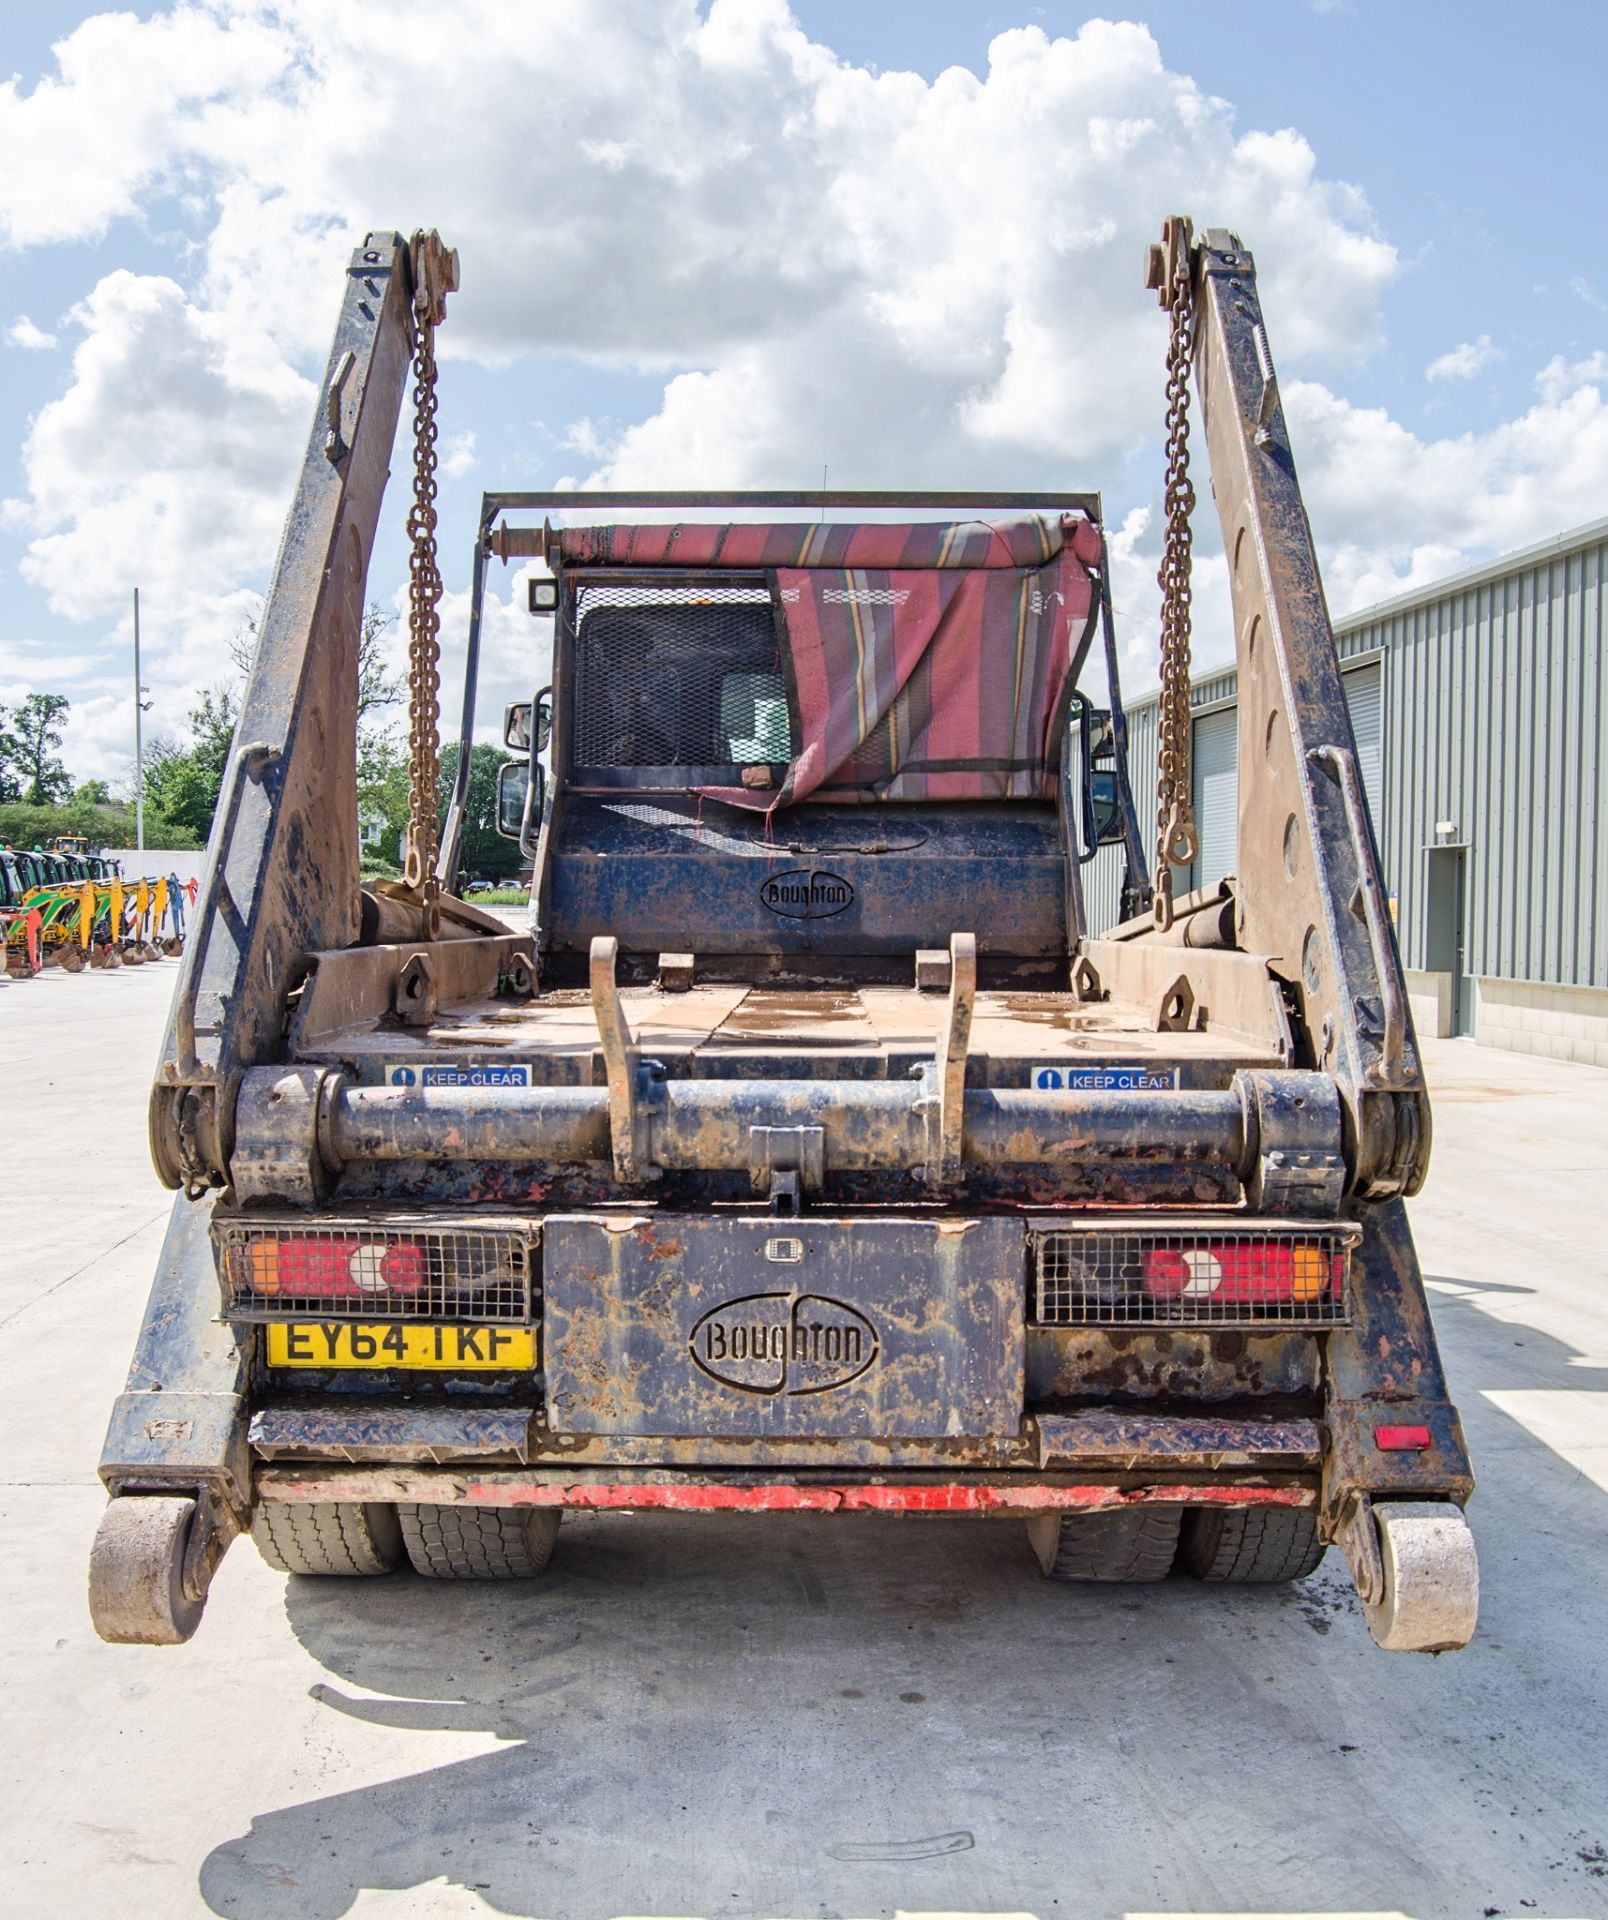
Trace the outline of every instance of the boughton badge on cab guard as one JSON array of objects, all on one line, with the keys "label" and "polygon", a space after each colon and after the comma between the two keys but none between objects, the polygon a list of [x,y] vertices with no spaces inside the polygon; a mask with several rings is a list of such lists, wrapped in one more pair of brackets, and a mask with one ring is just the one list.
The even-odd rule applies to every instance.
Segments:
[{"label": "boughton badge on cab guard", "polygon": [[845,911],[854,902],[854,887],[845,877],[824,870],[795,869],[768,876],[759,888],[761,903],[770,911],[781,916],[802,919],[824,919]]}]

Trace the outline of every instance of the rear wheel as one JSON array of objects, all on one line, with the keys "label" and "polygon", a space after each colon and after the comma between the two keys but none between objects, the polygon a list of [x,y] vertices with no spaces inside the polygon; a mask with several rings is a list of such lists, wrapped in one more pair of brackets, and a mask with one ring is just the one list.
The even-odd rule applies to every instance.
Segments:
[{"label": "rear wheel", "polygon": [[401,1505],[397,1510],[408,1555],[416,1571],[425,1577],[478,1580],[502,1580],[533,1577],[543,1571],[551,1557],[562,1517],[557,1508],[514,1508],[447,1505]]},{"label": "rear wheel", "polygon": [[1304,1578],[1316,1569],[1326,1549],[1318,1537],[1315,1511],[1308,1508],[1258,1507],[1254,1508],[1190,1510],[1183,1522],[1180,1559],[1190,1573],[1206,1581],[1251,1584],[1276,1584]]},{"label": "rear wheel", "polygon": [[252,1537],[265,1561],[280,1572],[312,1576],[373,1576],[394,1570],[403,1559],[403,1541],[395,1508],[385,1504],[327,1503],[259,1505],[253,1520]]},{"label": "rear wheel", "polygon": [[1171,1569],[1178,1541],[1181,1515],[1180,1509],[1134,1505],[1110,1513],[1042,1515],[1029,1523],[1029,1537],[1045,1576],[1063,1582],[1151,1582],[1163,1580]]}]

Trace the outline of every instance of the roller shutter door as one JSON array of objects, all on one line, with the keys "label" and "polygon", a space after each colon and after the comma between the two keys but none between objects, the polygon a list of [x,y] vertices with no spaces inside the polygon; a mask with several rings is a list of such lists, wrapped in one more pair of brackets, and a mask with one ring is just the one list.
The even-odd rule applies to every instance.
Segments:
[{"label": "roller shutter door", "polygon": [[1367,799],[1377,839],[1382,817],[1382,676],[1380,662],[1375,663],[1343,673],[1342,683],[1356,740],[1358,769]]},{"label": "roller shutter door", "polygon": [[1193,802],[1199,838],[1199,854],[1189,877],[1192,888],[1208,885],[1237,870],[1237,708],[1230,707],[1199,716],[1194,722],[1192,764]]}]

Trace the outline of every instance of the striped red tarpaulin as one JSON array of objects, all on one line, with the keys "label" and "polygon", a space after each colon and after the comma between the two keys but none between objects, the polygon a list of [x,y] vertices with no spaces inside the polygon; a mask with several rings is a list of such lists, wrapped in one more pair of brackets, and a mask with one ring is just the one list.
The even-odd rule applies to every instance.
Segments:
[{"label": "striped red tarpaulin", "polygon": [[1072,637],[1091,615],[1100,529],[1080,516],[949,523],[780,525],[748,524],[613,525],[564,530],[559,539],[564,563],[578,568],[652,567],[763,571],[781,609],[796,752],[779,790],[710,789],[711,796],[762,809],[800,800],[1047,798],[1054,796],[1054,729],[1071,655]]}]

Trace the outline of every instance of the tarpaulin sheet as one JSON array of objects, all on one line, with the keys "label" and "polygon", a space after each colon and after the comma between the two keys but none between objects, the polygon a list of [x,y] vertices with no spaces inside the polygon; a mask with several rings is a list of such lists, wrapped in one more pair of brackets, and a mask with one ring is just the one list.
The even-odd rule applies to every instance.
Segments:
[{"label": "tarpaulin sheet", "polygon": [[1082,631],[1095,601],[1090,567],[1100,556],[1100,530],[1082,517],[1021,516],[1002,520],[912,524],[794,525],[736,524],[620,525],[565,529],[559,538],[567,565],[765,572],[781,612],[795,751],[780,789],[710,788],[710,796],[757,809],[801,800],[1051,798],[1055,787],[1054,738],[1075,633]]}]

